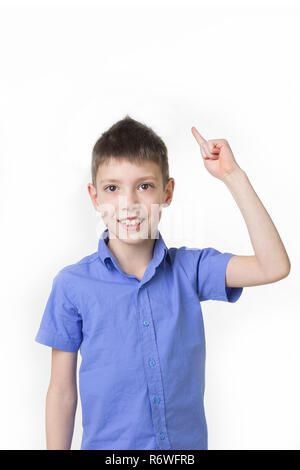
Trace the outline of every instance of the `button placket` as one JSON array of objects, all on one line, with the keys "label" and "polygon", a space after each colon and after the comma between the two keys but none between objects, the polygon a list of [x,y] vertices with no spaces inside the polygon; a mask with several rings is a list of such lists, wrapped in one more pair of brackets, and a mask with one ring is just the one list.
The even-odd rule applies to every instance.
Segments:
[{"label": "button placket", "polygon": [[[165,410],[163,395],[162,376],[153,324],[152,314],[147,290],[144,285],[143,289],[138,291],[137,307],[142,326],[141,330],[142,336],[142,348],[146,365],[145,369],[147,382],[150,396],[155,397],[150,402],[152,413],[153,423],[158,445],[160,449],[171,449],[166,429]],[[151,320],[145,320],[145,317],[149,319]]]}]

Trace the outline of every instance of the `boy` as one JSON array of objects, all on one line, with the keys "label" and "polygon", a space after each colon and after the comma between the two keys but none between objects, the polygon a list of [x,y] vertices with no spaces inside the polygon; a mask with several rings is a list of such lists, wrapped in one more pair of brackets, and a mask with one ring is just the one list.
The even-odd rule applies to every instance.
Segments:
[{"label": "boy", "polygon": [[214,176],[224,182],[232,194],[245,220],[255,254],[251,256],[238,256],[228,252],[223,253],[211,247],[202,249],[167,248],[157,227],[161,216],[161,208],[170,205],[174,189],[174,179],[169,177],[167,149],[161,138],[150,128],[127,116],[101,135],[94,147],[92,159],[92,183],[88,184],[88,191],[95,209],[100,212],[107,227],[101,235],[96,252],[60,270],[54,279],[49,299],[35,341],[52,347],[52,363],[51,378],[46,401],[46,421],[47,449],[70,449],[77,403],[76,366],[79,347],[82,359],[79,373],[83,431],[81,450],[192,449],[207,449],[207,429],[204,409],[205,341],[200,301],[213,300],[236,302],[245,287],[275,282],[287,276],[290,270],[290,261],[277,231],[244,172],[236,162],[227,141],[222,139],[206,141],[193,126],[192,133],[200,147],[205,168]]}]

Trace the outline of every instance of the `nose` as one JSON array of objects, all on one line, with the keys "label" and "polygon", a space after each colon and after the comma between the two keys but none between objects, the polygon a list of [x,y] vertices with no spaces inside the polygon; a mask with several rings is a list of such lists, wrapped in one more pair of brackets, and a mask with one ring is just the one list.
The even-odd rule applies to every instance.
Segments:
[{"label": "nose", "polygon": [[127,207],[129,208],[133,206],[138,204],[139,202],[139,200],[137,192],[135,189],[127,189],[129,190],[125,193],[125,197],[127,200]]},{"label": "nose", "polygon": [[137,214],[140,203],[139,202],[138,196],[135,190],[131,190],[129,189],[121,196],[119,196],[119,210],[120,214],[129,215],[129,214],[133,214],[133,215]]}]

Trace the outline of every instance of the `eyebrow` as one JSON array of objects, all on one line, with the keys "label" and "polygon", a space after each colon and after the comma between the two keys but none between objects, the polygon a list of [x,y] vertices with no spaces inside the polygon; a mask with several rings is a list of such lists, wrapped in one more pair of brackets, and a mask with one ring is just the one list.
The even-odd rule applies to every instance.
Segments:
[{"label": "eyebrow", "polygon": [[[151,179],[156,180],[156,177],[153,175],[147,175],[137,179],[136,182],[139,181],[147,179]],[[118,183],[122,182],[122,181],[115,179],[109,179],[105,180],[100,180],[99,183],[101,184],[110,182],[114,182]]]}]

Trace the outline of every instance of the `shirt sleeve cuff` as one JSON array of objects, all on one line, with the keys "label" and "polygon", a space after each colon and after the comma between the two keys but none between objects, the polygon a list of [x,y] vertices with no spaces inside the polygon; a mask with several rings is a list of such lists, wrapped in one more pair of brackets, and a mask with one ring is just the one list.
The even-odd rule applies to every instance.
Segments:
[{"label": "shirt sleeve cuff", "polygon": [[76,342],[62,336],[54,333],[46,329],[40,328],[35,338],[35,341],[41,344],[57,349],[70,352],[77,352],[80,346],[80,342]]},{"label": "shirt sleeve cuff", "polygon": [[227,265],[230,259],[235,254],[231,253],[222,253],[222,260],[219,273],[218,287],[217,294],[217,298],[214,300],[219,300],[233,303],[237,301],[240,297],[243,291],[243,287],[226,287],[226,271]]}]

